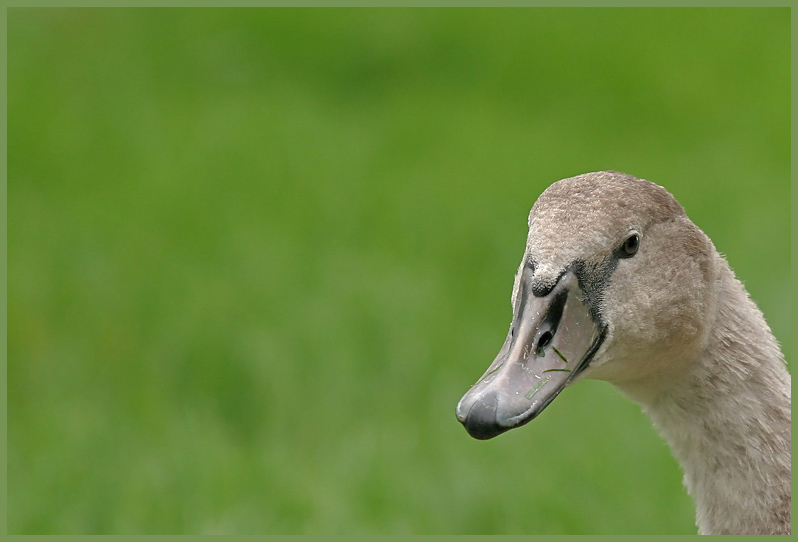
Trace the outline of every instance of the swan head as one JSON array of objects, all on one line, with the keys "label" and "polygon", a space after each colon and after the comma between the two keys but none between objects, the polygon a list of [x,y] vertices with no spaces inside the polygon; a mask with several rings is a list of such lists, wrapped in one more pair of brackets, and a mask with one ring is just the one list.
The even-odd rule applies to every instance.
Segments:
[{"label": "swan head", "polygon": [[635,399],[646,400],[675,384],[688,364],[699,356],[709,331],[708,317],[713,300],[715,249],[708,237],[688,219],[681,205],[665,189],[653,183],[616,172],[596,172],[561,180],[548,187],[533,205],[528,221],[529,231],[523,258],[515,277],[512,295],[513,319],[505,341],[493,363],[457,404],[456,415],[473,437],[485,440],[533,420],[566,386],[584,377],[610,381]]}]

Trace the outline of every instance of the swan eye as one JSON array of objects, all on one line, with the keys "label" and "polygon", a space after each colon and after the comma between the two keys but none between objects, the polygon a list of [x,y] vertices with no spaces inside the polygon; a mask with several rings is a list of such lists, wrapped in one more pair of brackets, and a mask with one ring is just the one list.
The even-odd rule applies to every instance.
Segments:
[{"label": "swan eye", "polygon": [[639,234],[632,234],[625,240],[619,251],[619,257],[624,258],[629,258],[635,255],[638,250],[639,246]]}]

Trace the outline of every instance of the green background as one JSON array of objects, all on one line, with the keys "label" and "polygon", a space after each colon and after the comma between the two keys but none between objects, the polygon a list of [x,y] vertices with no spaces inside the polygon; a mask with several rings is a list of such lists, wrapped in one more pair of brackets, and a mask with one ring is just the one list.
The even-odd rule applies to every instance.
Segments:
[{"label": "green background", "polygon": [[528,210],[543,188],[557,179],[604,168],[624,171],[665,185],[728,258],[790,356],[790,123],[790,17],[788,9],[488,9],[216,10],[13,9],[8,19],[8,523],[9,533],[695,533],[692,502],[682,489],[680,469],[640,409],[604,382],[586,381],[568,389],[532,424],[485,443],[471,439],[455,419],[454,405],[498,352],[509,322],[511,281],[523,251]]}]

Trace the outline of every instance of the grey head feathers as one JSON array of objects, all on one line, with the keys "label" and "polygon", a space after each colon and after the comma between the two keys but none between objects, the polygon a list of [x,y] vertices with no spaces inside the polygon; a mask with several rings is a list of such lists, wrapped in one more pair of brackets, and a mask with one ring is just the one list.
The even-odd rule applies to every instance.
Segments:
[{"label": "grey head feathers", "polygon": [[[685,471],[684,486],[696,501],[699,534],[789,534],[791,501],[790,378],[780,349],[764,318],[711,240],[687,216],[684,209],[663,186],[622,173],[604,170],[561,180],[548,187],[534,204],[528,218],[529,234],[512,291],[513,323],[498,357],[458,404],[457,416],[472,436],[483,440],[524,424],[536,417],[563,389],[585,377],[608,381],[640,405],[667,441]],[[566,367],[552,351],[559,355],[569,348],[574,360]]]}]

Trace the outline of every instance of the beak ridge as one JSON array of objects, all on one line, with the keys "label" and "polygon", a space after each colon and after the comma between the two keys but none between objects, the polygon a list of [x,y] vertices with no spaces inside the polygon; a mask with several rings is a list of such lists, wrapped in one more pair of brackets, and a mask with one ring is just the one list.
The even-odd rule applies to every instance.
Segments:
[{"label": "beak ridge", "polygon": [[459,401],[456,411],[457,417],[472,437],[482,440],[492,438],[510,429],[524,424],[535,418],[570,382],[587,365],[603,339],[604,333],[594,321],[574,273],[570,270],[563,275],[553,289],[539,298],[532,290],[532,269],[523,269],[512,326],[498,355],[483,375]]}]

